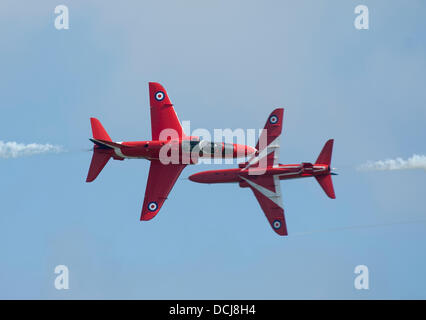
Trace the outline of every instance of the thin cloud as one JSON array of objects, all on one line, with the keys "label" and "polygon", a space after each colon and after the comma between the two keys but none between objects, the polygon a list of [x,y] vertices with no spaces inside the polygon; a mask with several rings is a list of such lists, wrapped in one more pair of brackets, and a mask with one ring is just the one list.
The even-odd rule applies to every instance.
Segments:
[{"label": "thin cloud", "polygon": [[426,155],[419,155],[415,154],[406,160],[401,158],[381,160],[377,161],[370,161],[358,167],[359,170],[368,171],[385,171],[400,170],[417,169],[421,169],[426,170]]},{"label": "thin cloud", "polygon": [[35,155],[39,154],[54,153],[58,153],[66,151],[60,146],[53,145],[49,144],[36,144],[38,143],[25,144],[14,142],[5,142],[0,140],[0,158],[6,159],[11,158],[15,158]]}]

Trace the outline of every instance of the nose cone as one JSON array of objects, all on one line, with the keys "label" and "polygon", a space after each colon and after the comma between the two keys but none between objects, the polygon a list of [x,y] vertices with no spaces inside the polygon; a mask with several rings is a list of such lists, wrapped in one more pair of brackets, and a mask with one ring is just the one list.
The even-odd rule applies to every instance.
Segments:
[{"label": "nose cone", "polygon": [[205,174],[204,176],[203,172],[199,172],[201,173],[196,173],[190,176],[189,177],[188,179],[194,182],[201,183],[205,182]]},{"label": "nose cone", "polygon": [[235,144],[234,153],[234,157],[238,158],[245,157],[255,154],[257,150],[254,148],[250,146],[245,145]]},{"label": "nose cone", "polygon": [[249,146],[246,146],[246,154],[249,155],[254,155],[257,151],[257,149],[253,147]]}]

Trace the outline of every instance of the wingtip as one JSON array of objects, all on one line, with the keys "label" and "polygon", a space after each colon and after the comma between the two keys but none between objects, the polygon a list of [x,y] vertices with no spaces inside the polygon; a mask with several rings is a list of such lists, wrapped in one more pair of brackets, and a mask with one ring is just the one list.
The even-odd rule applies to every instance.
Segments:
[{"label": "wingtip", "polygon": [[94,181],[96,177],[91,177],[90,174],[89,174],[86,179],[85,182],[88,183],[93,182]]},{"label": "wingtip", "polygon": [[100,123],[100,121],[95,117],[90,117],[90,121],[92,125],[95,123]]},{"label": "wingtip", "polygon": [[281,230],[283,231],[278,230],[274,230],[276,231],[276,235],[277,234],[280,236],[288,236],[288,234],[287,230]]},{"label": "wingtip", "polygon": [[143,212],[140,217],[140,221],[148,221],[152,219],[156,216],[159,211],[158,209],[157,211],[153,212]]},{"label": "wingtip", "polygon": [[164,90],[164,86],[161,83],[157,82],[149,82],[148,85],[149,83],[149,88],[151,89],[156,88],[160,88]]}]

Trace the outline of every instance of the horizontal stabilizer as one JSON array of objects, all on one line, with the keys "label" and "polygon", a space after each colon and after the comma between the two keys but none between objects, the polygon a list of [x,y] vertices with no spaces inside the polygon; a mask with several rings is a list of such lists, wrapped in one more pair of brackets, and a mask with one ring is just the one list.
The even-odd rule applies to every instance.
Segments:
[{"label": "horizontal stabilizer", "polygon": [[95,144],[100,147],[107,148],[115,148],[113,147],[121,148],[123,146],[122,144],[110,141],[103,140],[97,139],[88,139],[91,141]]}]

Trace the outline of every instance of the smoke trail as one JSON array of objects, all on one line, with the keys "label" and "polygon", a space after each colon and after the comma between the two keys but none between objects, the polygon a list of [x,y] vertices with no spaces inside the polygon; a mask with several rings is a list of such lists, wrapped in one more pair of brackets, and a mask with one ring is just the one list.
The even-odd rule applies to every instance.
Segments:
[{"label": "smoke trail", "polygon": [[391,159],[376,161],[370,161],[358,167],[359,170],[395,170],[418,169],[422,169],[426,170],[426,155],[418,155],[414,154],[414,155],[406,160],[401,158]]},{"label": "smoke trail", "polygon": [[25,144],[14,142],[5,142],[0,140],[0,157],[5,159],[10,158],[15,158],[34,155],[38,154],[49,153],[57,153],[66,151],[60,146],[57,146],[49,144],[36,144],[38,143]]}]

